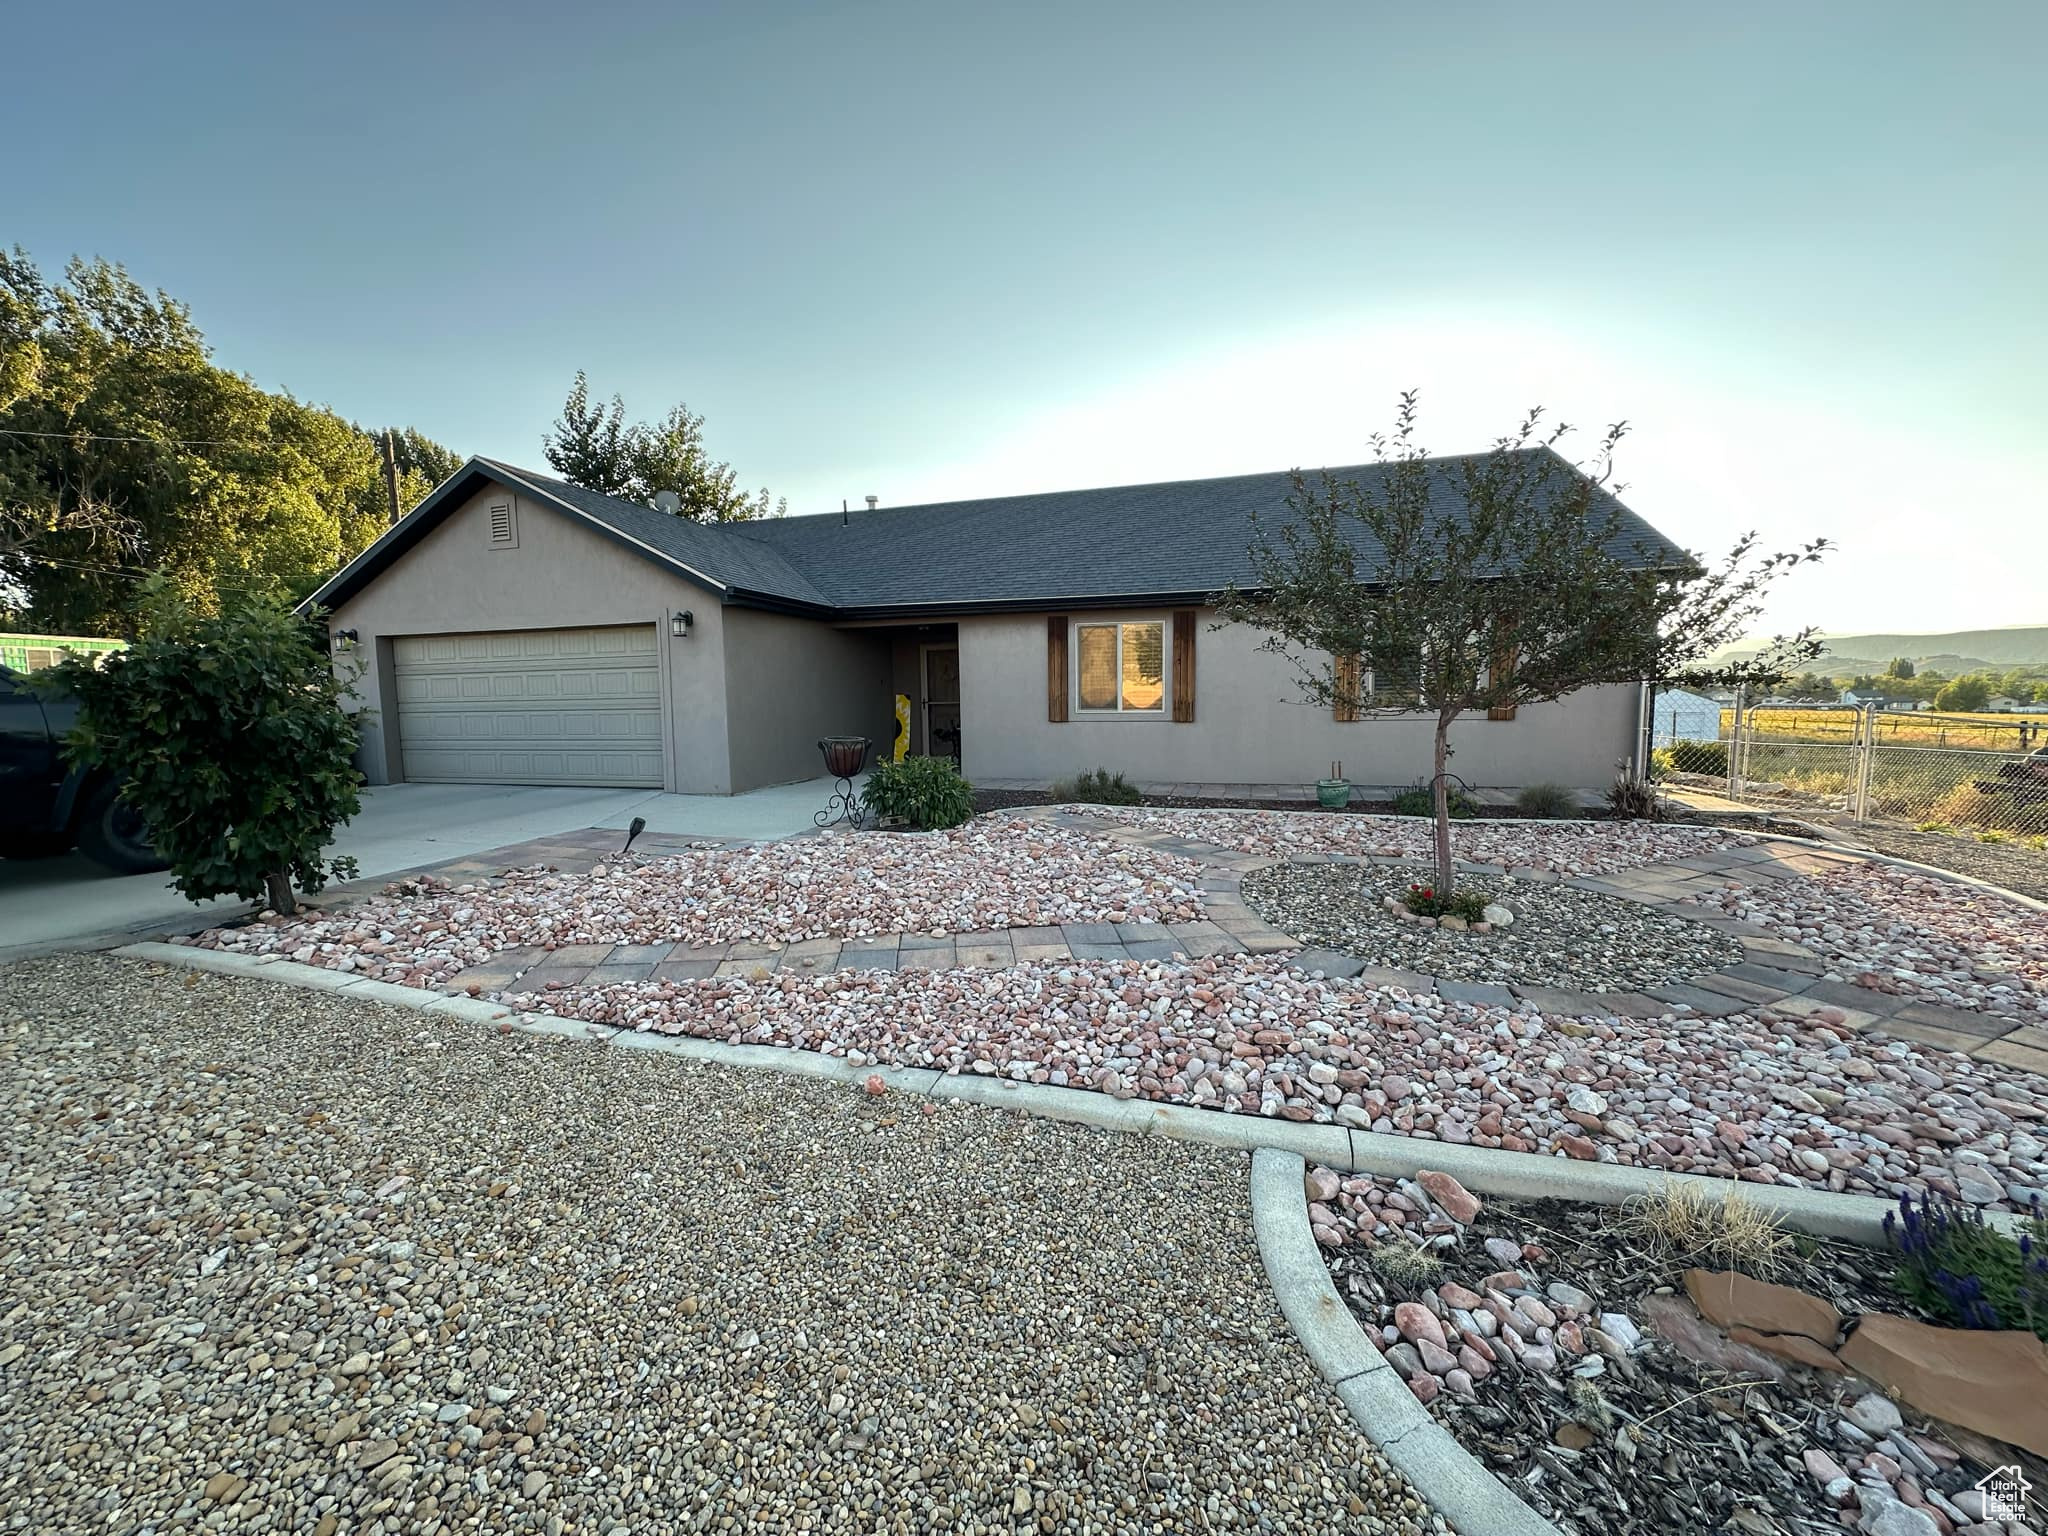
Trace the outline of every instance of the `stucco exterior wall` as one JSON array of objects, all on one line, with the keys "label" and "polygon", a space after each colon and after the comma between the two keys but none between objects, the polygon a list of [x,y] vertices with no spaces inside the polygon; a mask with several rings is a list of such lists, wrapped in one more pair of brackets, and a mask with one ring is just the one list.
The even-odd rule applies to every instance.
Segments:
[{"label": "stucco exterior wall", "polygon": [[824,772],[817,741],[828,734],[869,736],[877,753],[885,753],[895,731],[888,637],[879,631],[838,629],[815,621],[741,608],[725,610],[723,645],[731,788],[736,791],[815,778]]},{"label": "stucco exterior wall", "polygon": [[[727,732],[724,614],[715,595],[581,527],[552,508],[506,491],[486,490],[452,513],[404,557],[330,615],[329,629],[356,629],[367,668],[356,689],[362,705],[371,712],[359,761],[371,783],[395,782],[402,776],[389,645],[395,636],[653,623],[661,660],[665,713],[664,786],[680,793],[730,793],[732,761]],[[489,541],[488,508],[510,498],[516,510],[517,548],[493,548]],[[695,619],[689,640],[671,638],[670,615],[685,608]]]},{"label": "stucco exterior wall", "polygon": [[[964,769],[973,782],[1045,784],[1100,765],[1153,789],[1171,784],[1311,784],[1338,759],[1354,784],[1401,786],[1429,776],[1433,721],[1419,716],[1336,722],[1329,709],[1297,701],[1291,670],[1282,658],[1258,652],[1259,633],[1237,626],[1211,630],[1212,613],[1203,609],[1197,633],[1195,721],[1178,725],[1163,713],[1047,720],[1047,620],[1043,614],[972,617],[960,619]],[[1636,724],[1637,689],[1625,686],[1590,689],[1556,704],[1523,708],[1512,722],[1466,716],[1452,728],[1453,769],[1476,787],[1516,787],[1546,781],[1584,789],[1604,786],[1631,751]],[[1135,611],[1087,618],[1166,618],[1171,614]]]}]

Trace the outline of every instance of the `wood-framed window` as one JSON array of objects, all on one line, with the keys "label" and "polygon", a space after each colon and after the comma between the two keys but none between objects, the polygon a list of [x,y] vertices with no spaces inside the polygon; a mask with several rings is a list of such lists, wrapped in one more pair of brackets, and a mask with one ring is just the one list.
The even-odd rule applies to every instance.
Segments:
[{"label": "wood-framed window", "polygon": [[1077,619],[1072,621],[1076,684],[1074,695],[1075,714],[1086,716],[1126,715],[1164,719],[1167,712],[1167,628],[1164,618],[1128,620]]}]

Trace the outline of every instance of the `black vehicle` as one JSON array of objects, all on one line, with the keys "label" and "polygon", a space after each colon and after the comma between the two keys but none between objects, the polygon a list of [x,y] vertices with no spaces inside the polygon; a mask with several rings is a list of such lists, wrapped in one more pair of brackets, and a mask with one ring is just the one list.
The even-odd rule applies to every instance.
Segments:
[{"label": "black vehicle", "polygon": [[143,873],[167,867],[151,845],[141,818],[119,799],[115,785],[93,771],[72,768],[65,759],[62,741],[77,719],[79,707],[75,698],[32,692],[24,675],[0,666],[0,857],[21,858],[58,854],[75,845],[91,859],[118,873]]}]

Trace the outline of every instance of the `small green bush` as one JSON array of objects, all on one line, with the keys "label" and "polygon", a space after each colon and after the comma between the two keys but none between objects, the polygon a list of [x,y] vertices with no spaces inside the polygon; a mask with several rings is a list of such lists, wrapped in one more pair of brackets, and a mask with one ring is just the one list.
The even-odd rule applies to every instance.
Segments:
[{"label": "small green bush", "polygon": [[[1391,804],[1393,814],[1405,816],[1434,817],[1433,791],[1426,785],[1418,784],[1396,794]],[[1456,786],[1451,786],[1448,797],[1450,817],[1455,820],[1471,819],[1477,816],[1478,808],[1475,802]]]},{"label": "small green bush", "polygon": [[1141,792],[1127,782],[1122,773],[1110,774],[1104,767],[1081,773],[1073,779],[1056,782],[1052,789],[1054,798],[1061,802],[1126,806],[1139,805],[1142,800]]},{"label": "small green bush", "polygon": [[1699,775],[1726,777],[1729,765],[1727,745],[1719,741],[1679,740],[1657,754],[1670,771]]},{"label": "small green bush", "polygon": [[1456,916],[1468,922],[1481,921],[1488,901],[1484,895],[1472,892],[1455,891],[1448,895],[1439,895],[1430,885],[1412,884],[1402,899],[1408,910],[1419,915],[1431,917]]},{"label": "small green bush", "polygon": [[264,897],[279,913],[295,911],[294,885],[309,894],[356,873],[355,860],[326,856],[335,830],[359,812],[358,718],[343,707],[357,668],[348,661],[338,670],[324,643],[325,633],[278,603],[253,598],[212,617],[199,612],[159,579],[144,587],[144,635],[99,663],[76,655],[51,672],[49,684],[75,693],[82,709],[66,746],[71,762],[105,771],[144,823],[179,892],[194,901],[217,896]]},{"label": "small green bush", "polygon": [[1523,817],[1550,819],[1574,817],[1579,814],[1580,808],[1576,792],[1564,786],[1550,783],[1540,783],[1527,786],[1519,792],[1516,803],[1517,809]]},{"label": "small green bush", "polygon": [[909,756],[900,761],[887,760],[877,764],[871,772],[862,796],[869,811],[875,815],[906,820],[924,831],[955,827],[973,816],[972,788],[951,757]]}]

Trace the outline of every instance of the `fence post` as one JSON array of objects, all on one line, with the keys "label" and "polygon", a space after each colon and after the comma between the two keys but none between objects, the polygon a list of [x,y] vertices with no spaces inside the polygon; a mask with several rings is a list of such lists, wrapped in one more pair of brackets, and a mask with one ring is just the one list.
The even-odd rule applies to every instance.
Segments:
[{"label": "fence post", "polygon": [[1861,706],[1858,711],[1858,746],[1856,762],[1853,814],[1856,821],[1865,822],[1869,819],[1870,789],[1874,760],[1876,732],[1876,706]]},{"label": "fence post", "polygon": [[1728,759],[1728,799],[1740,800],[1744,766],[1743,762],[1745,685],[1737,683],[1733,704],[1733,719]]}]

